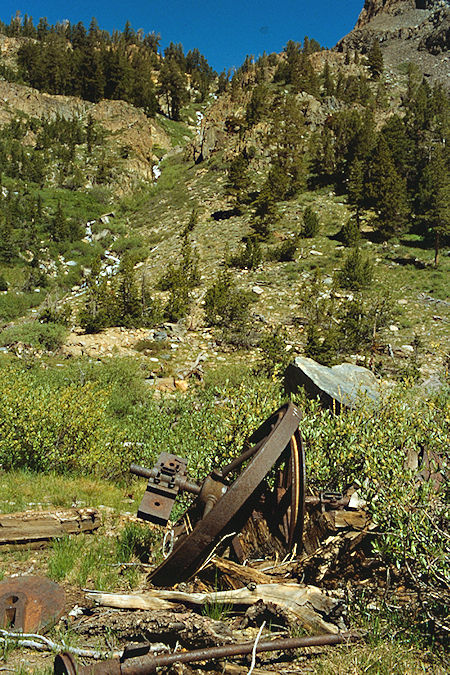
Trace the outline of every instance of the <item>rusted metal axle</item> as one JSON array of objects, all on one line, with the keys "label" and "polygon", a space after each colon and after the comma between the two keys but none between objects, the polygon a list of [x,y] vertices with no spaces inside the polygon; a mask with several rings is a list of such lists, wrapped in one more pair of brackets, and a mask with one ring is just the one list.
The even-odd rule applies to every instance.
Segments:
[{"label": "rusted metal axle", "polygon": [[[142,653],[143,647],[136,650],[125,651],[121,659],[112,659],[89,666],[78,666],[72,655],[68,653],[63,653],[57,656],[54,663],[54,675],[145,675],[155,672],[158,667],[168,666],[178,663],[190,663],[251,654],[255,648],[255,653],[271,651],[280,651],[317,646],[330,646],[355,642],[362,638],[359,634],[350,632],[333,635],[324,635],[296,638],[290,638],[259,642],[256,647],[254,641],[202,649],[186,652],[181,652],[151,656]],[[140,655],[132,655],[140,651]]]}]

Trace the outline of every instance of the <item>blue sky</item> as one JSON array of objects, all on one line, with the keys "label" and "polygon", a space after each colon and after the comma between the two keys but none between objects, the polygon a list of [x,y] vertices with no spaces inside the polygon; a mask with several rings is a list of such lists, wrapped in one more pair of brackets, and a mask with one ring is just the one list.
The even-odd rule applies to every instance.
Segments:
[{"label": "blue sky", "polygon": [[305,34],[330,48],[353,27],[364,4],[363,0],[317,0],[313,2],[306,0],[226,0],[213,1],[197,0],[134,0],[130,2],[115,0],[75,0],[68,2],[57,0],[30,0],[22,5],[10,0],[0,0],[0,19],[6,23],[19,10],[32,16],[35,22],[44,15],[51,24],[68,18],[73,23],[81,21],[88,26],[92,16],[96,17],[100,27],[109,30],[122,29],[127,18],[136,30],[142,28],[146,32],[156,31],[161,34],[161,44],[163,48],[171,41],[183,44],[185,52],[197,46],[217,71],[241,65],[247,54],[259,55],[263,52],[279,52],[289,39],[303,41]]}]

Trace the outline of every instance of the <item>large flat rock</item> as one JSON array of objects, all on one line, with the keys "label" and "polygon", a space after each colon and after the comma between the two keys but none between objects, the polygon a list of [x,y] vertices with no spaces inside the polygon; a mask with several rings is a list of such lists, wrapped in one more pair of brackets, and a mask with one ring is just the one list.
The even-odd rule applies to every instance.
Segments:
[{"label": "large flat rock", "polygon": [[312,359],[299,356],[287,368],[285,374],[285,386],[288,392],[293,393],[303,386],[309,396],[319,397],[322,405],[339,413],[342,407],[355,408],[362,397],[374,403],[378,402],[380,394],[379,383],[371,371],[363,367],[347,363],[334,366],[330,368],[320,364]]}]

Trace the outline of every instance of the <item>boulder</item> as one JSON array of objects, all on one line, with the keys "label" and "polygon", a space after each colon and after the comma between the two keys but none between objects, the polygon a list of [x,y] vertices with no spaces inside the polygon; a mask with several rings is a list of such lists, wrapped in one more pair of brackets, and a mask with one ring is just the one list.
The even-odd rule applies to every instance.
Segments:
[{"label": "boulder", "polygon": [[325,407],[333,409],[338,413],[342,407],[355,408],[360,398],[364,397],[374,403],[378,402],[380,394],[379,384],[372,372],[366,368],[349,363],[345,363],[331,367],[324,366],[309,358],[299,356],[287,368],[285,374],[285,387],[288,392],[293,393],[303,386],[310,397],[319,397],[321,402]]}]

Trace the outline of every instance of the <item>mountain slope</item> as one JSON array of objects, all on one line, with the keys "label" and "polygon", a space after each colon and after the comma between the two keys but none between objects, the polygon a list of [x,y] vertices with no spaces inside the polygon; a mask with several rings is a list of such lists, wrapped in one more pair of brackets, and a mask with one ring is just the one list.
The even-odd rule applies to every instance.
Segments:
[{"label": "mountain slope", "polygon": [[346,36],[339,41],[336,47],[339,51],[354,50],[367,52],[375,40],[379,40],[386,66],[394,69],[406,62],[415,62],[431,81],[441,80],[445,87],[449,87],[449,63],[447,54],[450,40],[450,4],[445,0],[366,0],[354,29]]},{"label": "mountain slope", "polygon": [[104,100],[94,104],[75,97],[46,94],[27,86],[0,80],[0,125],[2,126],[14,120],[18,115],[33,118],[44,118],[53,119],[58,116],[68,119],[75,118],[86,119],[89,115],[103,127],[108,136],[107,143],[109,150],[118,151],[127,146],[129,155],[121,161],[121,187],[126,191],[127,182],[133,177],[138,180],[151,180],[153,162],[158,159],[153,153],[153,145],[167,150],[171,145],[168,136],[155,121],[147,117],[143,111],[124,101],[112,101]]}]

